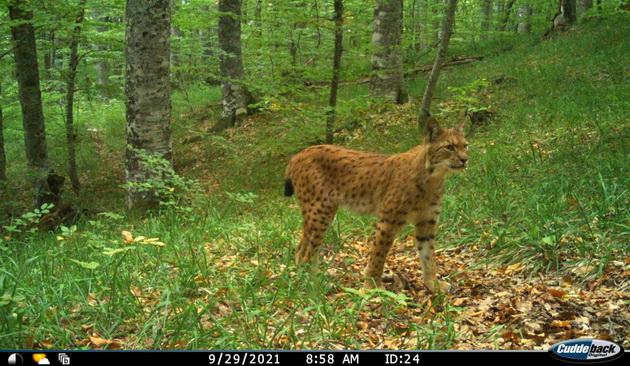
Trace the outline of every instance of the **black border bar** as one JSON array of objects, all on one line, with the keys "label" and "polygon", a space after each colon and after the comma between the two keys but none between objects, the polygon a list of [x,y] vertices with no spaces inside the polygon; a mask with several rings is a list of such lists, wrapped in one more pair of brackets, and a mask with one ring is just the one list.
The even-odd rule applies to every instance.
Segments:
[{"label": "black border bar", "polygon": [[[470,365],[492,362],[523,362],[529,364],[550,365],[571,364],[553,357],[546,351],[368,351],[247,351],[217,351],[213,350],[203,351],[105,351],[53,350],[0,350],[0,365],[33,366],[38,364],[35,360],[45,355],[49,365],[91,365],[104,363],[112,365],[122,364],[191,365],[222,366],[353,366],[363,365],[388,366],[446,365],[446,362],[463,362]],[[629,365],[630,356],[625,352],[620,358],[601,364],[606,365]],[[9,363],[12,354],[20,355],[12,357],[15,363]],[[33,354],[41,354],[34,358]],[[46,360],[39,364],[45,364]]]}]

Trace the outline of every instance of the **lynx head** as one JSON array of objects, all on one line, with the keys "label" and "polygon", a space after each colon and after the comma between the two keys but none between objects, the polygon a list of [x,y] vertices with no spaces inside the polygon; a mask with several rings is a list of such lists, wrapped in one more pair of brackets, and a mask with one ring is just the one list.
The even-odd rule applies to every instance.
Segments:
[{"label": "lynx head", "polygon": [[443,129],[435,118],[429,117],[426,123],[425,128],[424,144],[427,146],[427,151],[426,168],[442,168],[448,173],[461,171],[467,166],[468,158],[468,144],[462,132],[467,120],[466,118],[458,125],[451,129]]}]

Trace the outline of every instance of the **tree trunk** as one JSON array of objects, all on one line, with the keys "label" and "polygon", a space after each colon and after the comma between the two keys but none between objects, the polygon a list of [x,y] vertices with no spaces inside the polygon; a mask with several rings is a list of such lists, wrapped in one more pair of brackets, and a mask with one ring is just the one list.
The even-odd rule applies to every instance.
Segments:
[{"label": "tree trunk", "polygon": [[164,179],[164,173],[146,161],[147,157],[156,157],[164,159],[172,164],[171,130],[170,124],[171,108],[170,85],[170,51],[169,44],[170,22],[170,0],[127,0],[126,15],[126,97],[127,140],[126,159],[127,209],[141,211],[158,208],[160,199],[157,185]]},{"label": "tree trunk", "polygon": [[370,84],[370,96],[387,99],[399,104],[408,102],[408,94],[405,88],[404,80],[402,42],[403,20],[403,0],[377,0],[374,13],[372,41],[373,45],[372,66],[372,74]]},{"label": "tree trunk", "polygon": [[530,19],[532,12],[532,8],[528,4],[523,6],[519,7],[517,14],[518,19],[518,23],[517,32],[521,34],[526,34],[531,33],[531,28]]},{"label": "tree trunk", "polygon": [[418,124],[422,132],[426,121],[430,115],[430,108],[435,87],[436,87],[440,72],[445,59],[453,29],[455,18],[455,14],[457,6],[457,0],[448,0],[444,18],[442,23],[442,27],[440,44],[436,58],[424,92],[418,119]]},{"label": "tree trunk", "polygon": [[[95,65],[96,72],[97,76],[96,81],[96,85],[101,86],[108,86],[110,82],[109,78],[111,69],[109,61],[106,60],[101,58]],[[110,20],[108,16],[104,16],[94,11],[92,11],[96,14],[92,15],[97,19],[98,22],[109,22]],[[103,45],[95,44],[96,50],[103,52],[107,51],[108,46]],[[96,32],[102,33],[107,31],[108,27],[98,26],[96,28]]]},{"label": "tree trunk", "polygon": [[561,10],[562,13],[565,19],[566,19],[567,25],[571,25],[575,23],[577,19],[576,0],[561,0],[560,4]]},{"label": "tree trunk", "polygon": [[593,7],[593,0],[577,0],[577,12],[578,14],[582,14],[589,10]]},{"label": "tree trunk", "polygon": [[560,31],[560,32],[567,31],[570,26],[575,22],[577,18],[576,13],[576,0],[559,0],[559,9],[558,13],[554,16],[552,28],[546,33],[543,37],[553,34],[553,32]]},{"label": "tree trunk", "polygon": [[335,41],[333,61],[333,74],[330,89],[329,104],[328,102],[329,110],[327,113],[326,132],[326,144],[333,144],[333,135],[336,112],[337,98],[340,76],[341,62],[343,47],[343,0],[334,0],[335,18],[334,16],[335,26]]},{"label": "tree trunk", "polygon": [[3,183],[7,179],[6,173],[6,156],[4,140],[3,114],[2,105],[2,89],[0,83],[0,189],[4,188]]},{"label": "tree trunk", "polygon": [[482,0],[481,7],[482,12],[481,29],[481,39],[487,39],[487,33],[490,29],[491,18],[493,7],[493,0]]},{"label": "tree trunk", "polygon": [[17,44],[14,49],[19,98],[22,111],[25,145],[26,155],[30,172],[31,172],[35,198],[35,204],[38,208],[45,203],[52,203],[56,201],[51,192],[48,183],[48,176],[50,171],[47,153],[47,147],[45,126],[41,96],[35,34],[32,22],[32,12],[23,10],[23,1],[18,0],[10,3],[9,8],[10,20],[23,22],[11,27],[12,38]]},{"label": "tree trunk", "polygon": [[501,31],[505,31],[507,27],[511,13],[512,8],[516,0],[507,0],[502,18],[500,24],[500,29]]},{"label": "tree trunk", "polygon": [[243,83],[244,71],[242,58],[241,41],[241,0],[219,0],[218,44],[222,52],[220,56],[220,72],[222,80],[221,82],[223,97],[223,109],[220,124],[222,128],[232,127],[239,125],[248,113],[248,105],[253,103],[251,95]]},{"label": "tree trunk", "polygon": [[76,74],[78,63],[78,52],[79,38],[81,30],[81,24],[84,18],[85,6],[86,0],[80,0],[79,5],[80,9],[76,19],[76,24],[72,33],[70,47],[69,70],[67,77],[66,84],[66,132],[68,155],[68,171],[72,188],[77,194],[80,190],[81,186],[78,175],[76,157],[76,128],[74,124],[74,99],[76,79]]}]

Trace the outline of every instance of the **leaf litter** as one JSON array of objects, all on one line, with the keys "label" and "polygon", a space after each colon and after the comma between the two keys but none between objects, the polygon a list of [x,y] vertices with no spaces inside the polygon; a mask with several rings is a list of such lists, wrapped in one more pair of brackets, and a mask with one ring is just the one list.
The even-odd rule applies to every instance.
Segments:
[{"label": "leaf litter", "polygon": [[[289,299],[268,306],[273,307],[273,318],[286,319],[284,323],[268,321],[263,345],[250,340],[261,348],[284,349],[426,349],[489,350],[504,349],[545,350],[559,341],[584,337],[612,340],[626,347],[630,347],[630,321],[628,279],[630,260],[615,260],[609,263],[599,278],[590,280],[578,276],[579,271],[554,272],[530,274],[530,263],[520,262],[502,266],[490,265],[479,261],[480,250],[475,244],[439,249],[436,258],[438,270],[453,285],[450,293],[437,296],[430,294],[422,283],[422,274],[412,235],[393,245],[386,264],[384,290],[366,291],[361,289],[362,275],[369,254],[369,243],[358,237],[345,238],[342,251],[323,250],[320,270],[325,270],[331,283],[324,302],[335,319],[331,320],[320,308]],[[223,297],[212,311],[214,320],[244,318],[241,323],[225,325],[234,333],[242,332],[243,323],[248,322],[243,302],[235,299],[233,290],[224,288],[222,293],[205,294],[206,301],[214,296]],[[232,254],[214,260],[222,271],[241,271],[239,263],[254,268],[268,263]],[[332,324],[329,329],[324,325],[319,337],[307,337],[315,321]],[[285,265],[262,273],[270,280],[279,277],[279,272],[288,270]],[[262,295],[266,288],[261,288],[258,295]]]},{"label": "leaf litter", "polygon": [[[394,280],[384,284],[386,289],[396,293],[404,294],[407,300],[400,306],[398,323],[401,330],[414,328],[419,329],[430,326],[433,322],[448,319],[454,331],[454,335],[446,348],[462,350],[495,349],[545,349],[562,340],[585,337],[611,340],[626,347],[630,346],[630,312],[628,308],[630,297],[629,287],[630,262],[628,258],[612,261],[603,271],[600,278],[585,281],[574,273],[555,272],[530,274],[527,263],[516,263],[505,266],[491,266],[478,263],[478,248],[474,246],[463,246],[438,250],[436,257],[439,274],[449,275],[448,280],[453,285],[450,293],[443,296],[432,296],[422,285],[421,267],[414,248],[413,237],[409,236],[401,242],[394,244],[386,263],[386,272],[393,274]],[[369,334],[365,342],[359,342],[366,348],[409,349],[411,337],[385,335],[373,337],[375,330],[369,319],[379,318],[374,314],[365,314],[366,318],[357,322],[357,328]],[[366,262],[368,245],[357,240],[352,246],[360,245],[357,251],[360,255],[350,266],[356,274],[353,279],[356,287],[360,282],[360,273]],[[334,256],[332,267],[343,267],[345,254],[341,251]]]}]

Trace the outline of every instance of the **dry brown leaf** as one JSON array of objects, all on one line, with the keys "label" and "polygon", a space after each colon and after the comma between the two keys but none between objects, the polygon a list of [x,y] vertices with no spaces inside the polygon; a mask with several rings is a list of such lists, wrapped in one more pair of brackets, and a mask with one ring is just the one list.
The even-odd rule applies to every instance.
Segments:
[{"label": "dry brown leaf", "polygon": [[109,341],[105,339],[101,338],[95,333],[94,332],[92,336],[88,336],[91,343],[95,346],[99,347],[103,347],[109,344]]},{"label": "dry brown leaf", "polygon": [[555,289],[552,289],[547,292],[554,297],[558,298],[562,298],[566,296],[568,294],[564,291]]},{"label": "dry brown leaf", "polygon": [[566,320],[554,320],[549,324],[553,327],[560,328],[565,328],[570,329],[571,327],[570,321]]},{"label": "dry brown leaf", "polygon": [[469,299],[467,298],[458,298],[454,300],[453,301],[452,305],[455,306],[459,306],[463,304],[467,304],[469,301]]},{"label": "dry brown leaf", "polygon": [[88,305],[90,306],[94,306],[98,305],[98,300],[95,293],[92,292],[88,294]]},{"label": "dry brown leaf", "polygon": [[131,244],[134,243],[134,239],[132,234],[128,231],[122,231],[121,234],[123,235],[123,239],[125,243]]},{"label": "dry brown leaf", "polygon": [[123,343],[119,340],[111,340],[107,348],[109,350],[121,350],[123,345]]}]

